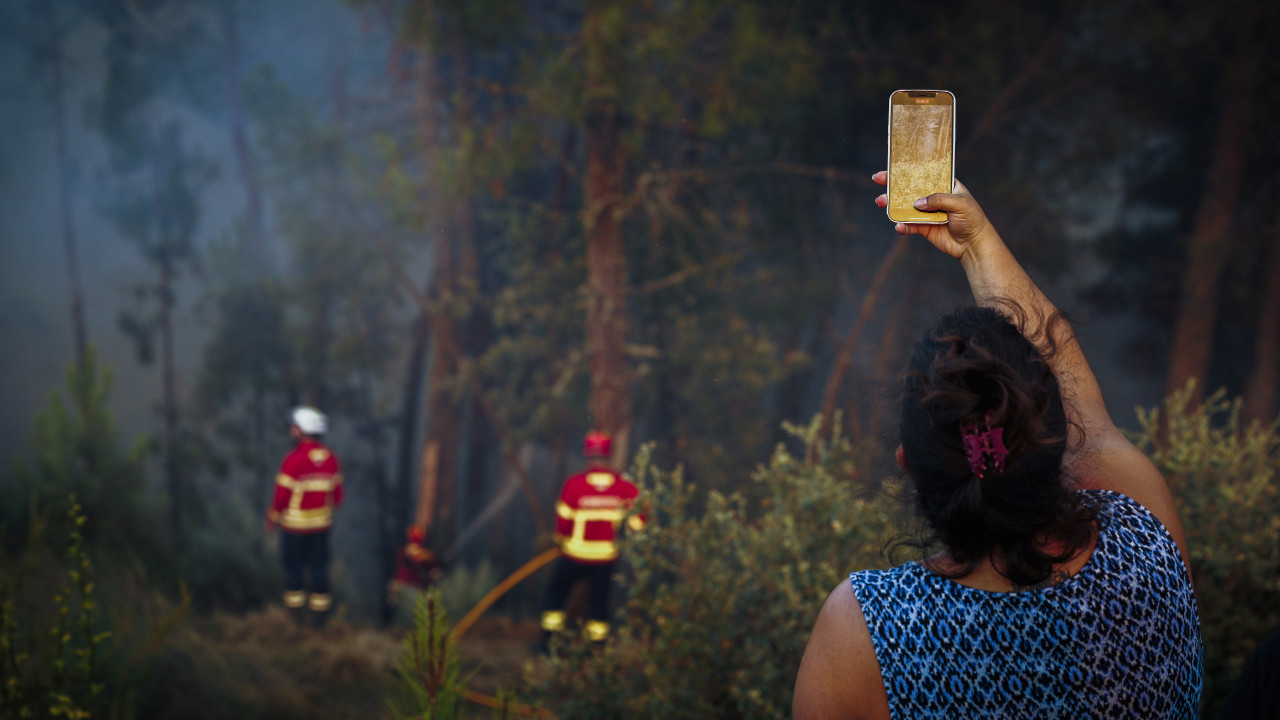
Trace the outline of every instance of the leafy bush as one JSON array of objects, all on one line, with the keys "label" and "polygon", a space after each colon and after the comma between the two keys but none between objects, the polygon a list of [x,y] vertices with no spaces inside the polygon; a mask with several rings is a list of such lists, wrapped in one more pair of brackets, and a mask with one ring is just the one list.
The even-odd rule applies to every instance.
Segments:
[{"label": "leafy bush", "polygon": [[1167,399],[1162,413],[1156,409],[1138,413],[1141,430],[1133,435],[1134,442],[1149,455],[1171,484],[1186,531],[1205,647],[1205,687],[1202,717],[1213,718],[1257,644],[1280,628],[1280,472],[1280,419],[1268,426],[1257,424],[1241,427],[1239,399],[1228,402],[1220,390],[1199,406],[1191,406],[1191,386]]},{"label": "leafy bush", "polygon": [[650,527],[630,539],[626,551],[632,570],[614,639],[599,649],[582,640],[568,643],[553,664],[553,675],[545,689],[559,717],[772,718],[789,716],[795,674],[812,624],[825,597],[850,569],[886,566],[880,549],[895,523],[897,503],[883,494],[866,501],[847,480],[854,476],[855,450],[843,437],[820,438],[817,419],[808,428],[787,427],[806,447],[802,458],[793,457],[781,444],[753,477],[763,501],[758,518],[749,518],[743,494],[709,493],[704,511],[694,514],[691,502],[694,492],[678,469],[667,474],[651,466],[649,447],[640,449],[633,473],[645,489],[644,501],[651,507]]},{"label": "leafy bush", "polygon": [[448,616],[443,608],[442,595],[438,588],[417,594],[414,609],[415,620],[413,631],[405,643],[396,670],[400,699],[391,701],[390,708],[395,718],[437,720],[452,720],[477,716],[466,701],[491,708],[491,717],[504,720],[515,715],[544,718],[553,717],[541,709],[520,704],[510,693],[499,693],[497,697],[489,697],[465,689],[469,676],[465,677],[454,631],[450,630]]},{"label": "leafy bush", "polygon": [[473,567],[459,565],[448,570],[437,585],[441,606],[448,617],[462,617],[482,599],[501,579],[492,563],[486,560]]},{"label": "leafy bush", "polygon": [[191,522],[180,562],[182,575],[190,590],[196,607],[201,611],[245,612],[257,608],[276,598],[283,584],[278,560],[268,553],[263,543],[261,511],[249,506],[242,496],[232,493],[217,499],[216,509]]},{"label": "leafy bush", "polygon": [[397,670],[401,689],[407,697],[408,708],[392,703],[392,710],[397,718],[423,717],[435,720],[453,720],[459,717],[463,704],[461,673],[461,662],[449,632],[447,617],[443,610],[439,590],[431,590],[418,597],[414,607],[415,622],[413,632],[407,640]]},{"label": "leafy bush", "polygon": [[70,542],[66,553],[68,568],[61,588],[53,597],[52,616],[35,621],[24,612],[20,623],[10,585],[21,577],[2,577],[0,588],[0,707],[5,717],[49,717],[84,718],[104,714],[110,707],[104,688],[100,648],[112,633],[96,630],[94,584],[89,578],[90,564],[81,531],[86,519],[73,496],[69,502]]},{"label": "leafy bush", "polygon": [[[851,570],[886,566],[881,548],[902,526],[894,488],[865,500],[850,482],[865,456],[841,437],[819,438],[816,425],[787,429],[804,444],[799,458],[778,447],[768,465],[757,469],[749,496],[767,498],[753,518],[742,494],[709,493],[705,508],[693,512],[693,489],[677,470],[666,474],[652,467],[648,447],[639,452],[634,471],[652,508],[650,528],[630,539],[624,551],[631,567],[614,639],[600,649],[579,638],[560,646],[550,679],[542,689],[560,717],[774,718],[788,716],[796,671],[809,632],[827,592]],[[1280,502],[1277,467],[1280,463],[1280,422],[1241,428],[1238,402],[1227,402],[1220,392],[1196,407],[1187,391],[1170,397],[1163,408],[1139,413],[1141,429],[1131,436],[1170,480],[1186,527],[1205,643],[1206,682],[1202,716],[1212,718],[1258,642],[1280,629]]]},{"label": "leafy bush", "polygon": [[110,369],[99,365],[92,347],[87,350],[84,362],[70,365],[66,371],[66,398],[53,392],[46,407],[36,414],[31,445],[34,452],[30,463],[16,463],[13,474],[0,490],[0,539],[11,552],[38,536],[67,537],[68,498],[73,495],[90,511],[79,528],[88,546],[96,550],[111,549],[156,561],[163,552],[143,501],[145,441],[140,440],[126,453],[118,449],[113,420],[107,406],[112,380]]}]

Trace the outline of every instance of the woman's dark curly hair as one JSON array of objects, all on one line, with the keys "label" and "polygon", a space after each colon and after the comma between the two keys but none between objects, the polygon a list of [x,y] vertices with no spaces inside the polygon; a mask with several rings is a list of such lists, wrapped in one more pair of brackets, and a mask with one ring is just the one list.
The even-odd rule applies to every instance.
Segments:
[{"label": "woman's dark curly hair", "polygon": [[[1000,572],[1017,586],[1033,586],[1049,578],[1054,564],[1066,561],[1091,542],[1097,521],[1096,511],[1082,504],[1062,466],[1068,440],[1068,423],[1058,382],[1047,360],[1054,352],[1052,326],[1066,320],[1059,315],[1041,320],[1033,337],[1044,338],[1039,349],[1017,327],[1029,327],[1019,307],[1006,303],[1001,311],[970,306],[943,317],[918,342],[909,359],[902,403],[900,434],[917,509],[931,531],[911,544],[922,548],[940,540],[953,562],[962,568],[954,577],[966,575],[989,555]],[[1009,452],[1003,471],[975,474],[964,452],[961,425],[983,426],[1002,427],[1003,441]]]}]

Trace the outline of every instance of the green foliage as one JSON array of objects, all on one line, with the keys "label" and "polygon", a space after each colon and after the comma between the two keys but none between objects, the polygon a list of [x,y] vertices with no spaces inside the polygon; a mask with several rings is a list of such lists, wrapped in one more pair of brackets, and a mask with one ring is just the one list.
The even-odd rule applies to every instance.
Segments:
[{"label": "green foliage", "polygon": [[281,585],[279,560],[267,553],[261,529],[262,509],[251,507],[242,497],[220,497],[200,522],[192,524],[181,561],[181,574],[191,593],[195,606],[202,611],[219,610],[241,612],[256,608],[273,599]]},{"label": "green foliage", "polygon": [[460,617],[466,614],[491,590],[497,585],[500,578],[493,564],[486,560],[473,567],[462,565],[449,569],[440,580],[428,590],[401,588],[396,610],[395,625],[402,627],[414,627],[418,622],[420,614],[420,605],[427,596],[436,596],[445,617]]},{"label": "green foliage", "polygon": [[[698,314],[676,314],[665,333],[667,348],[667,376],[659,382],[646,383],[654,406],[670,405],[671,429],[690,476],[697,485],[724,489],[738,486],[738,479],[750,475],[753,459],[765,456],[775,435],[769,421],[765,401],[769,390],[806,363],[799,352],[783,357],[764,328],[751,326],[740,314],[711,310]],[[643,364],[639,374],[646,375],[647,367]]]},{"label": "green foliage", "polygon": [[[789,712],[792,687],[807,635],[826,594],[849,570],[885,566],[881,548],[902,526],[894,491],[864,499],[847,478],[865,474],[863,450],[838,437],[819,438],[813,426],[787,429],[804,443],[804,453],[796,458],[781,447],[755,474],[755,490],[765,498],[755,518],[742,494],[709,493],[704,509],[694,512],[695,489],[678,470],[666,474],[652,467],[650,446],[641,449],[633,472],[645,488],[644,503],[652,509],[649,528],[629,540],[625,551],[632,568],[615,638],[603,649],[578,640],[564,645],[544,692],[561,717],[783,717]],[[1141,428],[1133,437],[1171,482],[1187,533],[1205,644],[1206,683],[1202,717],[1213,718],[1257,643],[1280,629],[1280,488],[1280,422],[1241,427],[1238,401],[1228,402],[1221,391],[1199,406],[1189,405],[1190,390],[1169,397],[1162,411],[1139,412]]]},{"label": "green foliage", "polygon": [[52,598],[53,616],[46,624],[25,616],[20,623],[10,584],[21,579],[6,572],[0,585],[0,709],[5,717],[43,718],[62,717],[74,719],[102,716],[108,707],[100,661],[100,648],[112,634],[96,630],[94,584],[89,578],[90,564],[81,530],[87,520],[80,505],[72,495],[67,513],[71,528],[67,559],[69,565],[62,587]]},{"label": "green foliage", "polygon": [[408,707],[403,709],[394,703],[391,708],[396,718],[427,718],[431,720],[452,720],[459,718],[463,703],[460,659],[449,632],[449,624],[437,589],[420,596],[415,611],[415,628],[406,642],[401,659],[397,666],[397,673]]},{"label": "green foliage", "polygon": [[1202,717],[1213,718],[1257,644],[1280,628],[1280,471],[1280,419],[1267,427],[1256,423],[1243,428],[1239,417],[1241,400],[1227,401],[1221,389],[1198,406],[1191,405],[1191,386],[1167,399],[1164,408],[1139,412],[1140,431],[1134,436],[1135,443],[1146,451],[1171,484],[1186,532],[1204,642],[1206,678]]},{"label": "green foliage", "polygon": [[743,495],[710,492],[703,512],[693,512],[694,489],[679,469],[667,474],[652,467],[650,445],[640,449],[633,472],[645,489],[642,503],[651,509],[649,527],[629,540],[625,552],[632,568],[615,638],[601,649],[584,642],[571,642],[554,664],[554,674],[545,689],[560,717],[776,718],[788,715],[795,676],[809,631],[825,597],[850,569],[885,566],[879,549],[894,526],[895,504],[886,494],[863,500],[849,481],[855,470],[855,448],[840,436],[820,437],[817,420],[807,427],[786,427],[804,445],[805,453],[796,458],[780,445],[767,465],[758,468],[753,478],[764,500],[758,517],[750,518]]},{"label": "green foliage", "polygon": [[16,463],[11,483],[0,489],[4,499],[0,504],[0,534],[9,550],[23,544],[33,547],[47,537],[63,537],[72,530],[63,523],[69,516],[68,498],[75,495],[89,510],[81,532],[91,547],[106,547],[105,538],[113,549],[156,556],[154,530],[143,500],[146,442],[140,439],[128,452],[119,450],[112,416],[107,407],[112,382],[111,369],[99,365],[95,351],[89,347],[82,363],[67,367],[65,397],[53,392],[46,408],[37,413],[34,422],[31,462]]},{"label": "green foliage", "polygon": [[440,603],[446,615],[452,617],[461,617],[473,608],[501,579],[492,563],[486,560],[472,568],[465,566],[456,567],[447,572],[437,585]]}]

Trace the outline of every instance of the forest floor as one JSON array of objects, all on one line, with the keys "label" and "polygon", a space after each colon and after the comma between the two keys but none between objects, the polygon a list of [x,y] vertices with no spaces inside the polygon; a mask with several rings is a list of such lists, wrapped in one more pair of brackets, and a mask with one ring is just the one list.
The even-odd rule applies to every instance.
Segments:
[{"label": "forest floor", "polygon": [[[161,654],[167,668],[160,671],[165,689],[157,699],[168,717],[174,712],[187,717],[255,717],[329,719],[394,717],[393,705],[403,704],[403,695],[395,673],[410,631],[403,629],[380,629],[349,624],[339,617],[322,629],[296,628],[283,609],[277,606],[242,615],[218,615],[197,620],[169,637]],[[532,651],[540,632],[535,620],[518,621],[498,616],[481,618],[462,638],[458,645],[466,688],[491,697],[500,692],[515,693],[517,701],[529,678],[545,668]],[[463,718],[492,718],[495,711],[469,703]],[[412,709],[402,706],[400,715]]]}]

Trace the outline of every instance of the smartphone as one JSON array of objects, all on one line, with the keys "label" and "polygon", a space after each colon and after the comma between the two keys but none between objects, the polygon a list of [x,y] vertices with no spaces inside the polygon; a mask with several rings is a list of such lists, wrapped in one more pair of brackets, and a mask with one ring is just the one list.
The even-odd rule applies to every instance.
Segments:
[{"label": "smartphone", "polygon": [[918,211],[912,205],[917,199],[935,193],[951,193],[954,185],[955,125],[955,96],[947,90],[897,90],[891,94],[888,135],[888,173],[886,213],[895,222],[940,224],[947,221],[946,213]]}]

